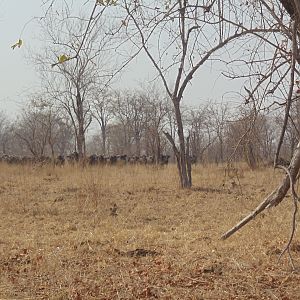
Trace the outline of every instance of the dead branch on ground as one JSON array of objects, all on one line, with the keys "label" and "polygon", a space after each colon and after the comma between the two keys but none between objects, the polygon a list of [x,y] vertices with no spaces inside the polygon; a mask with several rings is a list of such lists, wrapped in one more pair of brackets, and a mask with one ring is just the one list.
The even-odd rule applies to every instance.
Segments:
[{"label": "dead branch on ground", "polygon": [[[231,236],[240,229],[252,220],[259,214],[267,208],[270,208],[278,205],[284,198],[290,187],[290,182],[295,183],[300,167],[300,142],[299,142],[294,152],[294,154],[290,164],[289,169],[288,167],[289,174],[285,176],[280,185],[257,206],[256,209],[243,219],[240,222],[225,233],[220,237],[225,240]],[[291,182],[290,177],[292,180]]]}]

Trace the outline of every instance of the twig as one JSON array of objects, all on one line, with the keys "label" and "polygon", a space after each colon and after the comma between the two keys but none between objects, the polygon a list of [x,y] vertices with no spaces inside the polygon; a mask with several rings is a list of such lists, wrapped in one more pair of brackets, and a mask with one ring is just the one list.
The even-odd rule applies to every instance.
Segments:
[{"label": "twig", "polygon": [[[98,5],[98,2],[96,1],[93,8],[86,27],[85,31],[83,35],[83,37],[79,46],[74,56],[71,57],[66,60],[70,61],[69,60],[77,59],[79,56],[80,51],[81,51],[84,44],[86,40],[90,27],[91,24],[94,18],[94,14]],[[54,67],[62,63],[60,62],[58,62],[53,64],[50,66]],[[105,8],[104,6],[100,14],[101,14],[104,12]]]}]

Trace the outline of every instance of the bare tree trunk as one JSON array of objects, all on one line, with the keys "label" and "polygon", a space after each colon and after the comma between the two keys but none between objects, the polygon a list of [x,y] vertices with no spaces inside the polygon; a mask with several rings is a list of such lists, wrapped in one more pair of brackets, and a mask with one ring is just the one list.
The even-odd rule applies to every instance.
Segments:
[{"label": "bare tree trunk", "polygon": [[129,155],[132,155],[131,150],[130,144],[128,140],[128,126],[126,126],[128,125],[124,126],[124,132],[123,130],[124,136],[124,147],[123,151]]},{"label": "bare tree trunk", "polygon": [[77,129],[75,129],[74,144],[74,151],[77,152],[78,135],[77,130]]},{"label": "bare tree trunk", "polygon": [[175,114],[178,128],[179,150],[179,152],[178,170],[180,174],[180,179],[181,187],[184,188],[189,188],[191,187],[191,183],[189,179],[188,172],[187,164],[186,147],[183,128],[183,124],[181,115],[179,102],[177,99],[173,99],[174,106],[175,110]]},{"label": "bare tree trunk", "polygon": [[189,182],[190,186],[192,186],[192,179],[191,168],[191,164],[190,147],[190,134],[187,138],[187,149],[186,153],[187,161],[187,170]]},{"label": "bare tree trunk", "polygon": [[55,159],[55,157],[54,144],[53,143],[49,143],[51,151],[51,159],[53,163]]},{"label": "bare tree trunk", "polygon": [[54,164],[55,156],[54,145],[55,143],[53,142],[52,135],[51,124],[50,127],[48,140],[48,143],[50,147],[51,151],[51,159]]},{"label": "bare tree trunk", "polygon": [[76,97],[77,105],[77,112],[78,128],[77,145],[77,149],[80,161],[81,159],[82,161],[85,155],[85,141],[84,124],[84,120],[83,105],[80,93],[78,92]]},{"label": "bare tree trunk", "polygon": [[84,149],[84,132],[82,124],[81,126],[80,124],[78,129],[77,144],[77,149],[79,157],[79,159],[83,159],[84,157],[85,152]]},{"label": "bare tree trunk", "polygon": [[136,132],[135,135],[136,151],[136,155],[139,156],[140,156],[141,152],[141,149],[140,136],[139,132]]},{"label": "bare tree trunk", "polygon": [[106,128],[103,126],[101,126],[102,143],[102,154],[105,155],[106,155]]},{"label": "bare tree trunk", "polygon": [[256,169],[257,165],[256,160],[254,153],[253,146],[251,143],[248,143],[247,145],[249,165],[252,170]]},{"label": "bare tree trunk", "polygon": [[6,142],[3,142],[2,145],[2,151],[5,156],[7,153],[6,146]]},{"label": "bare tree trunk", "polygon": [[223,139],[219,137],[220,145],[220,160],[222,164],[224,161],[224,144]]},{"label": "bare tree trunk", "polygon": [[251,169],[252,170],[256,169],[257,166],[256,161],[254,154],[253,146],[252,146],[251,142],[249,142],[247,141],[245,145],[243,146],[244,150],[243,148],[245,159],[248,165]]},{"label": "bare tree trunk", "polygon": [[155,142],[156,146],[156,161],[157,165],[159,163],[159,159],[161,155],[161,150],[160,137],[158,131],[156,131],[156,139],[155,137],[156,143]]}]

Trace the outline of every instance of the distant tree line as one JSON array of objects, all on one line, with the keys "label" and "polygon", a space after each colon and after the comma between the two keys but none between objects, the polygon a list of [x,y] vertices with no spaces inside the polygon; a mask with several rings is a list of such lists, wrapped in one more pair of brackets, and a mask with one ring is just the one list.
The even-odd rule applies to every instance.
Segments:
[{"label": "distant tree line", "polygon": [[[172,149],[163,132],[170,132],[176,142],[177,128],[173,110],[168,103],[168,98],[153,86],[149,88],[130,90],[108,91],[100,93],[93,93],[94,97],[89,99],[90,105],[90,121],[84,133],[83,157],[93,154],[104,155],[152,156],[157,159],[163,154],[170,154],[174,158]],[[273,159],[277,142],[276,138],[282,122],[282,111],[275,114],[257,113],[249,109],[232,109],[228,104],[206,103],[199,107],[182,107],[183,115],[183,121],[186,134],[190,136],[190,154],[192,163],[222,163],[230,161],[245,161],[253,169],[262,164],[270,163]],[[45,95],[34,96],[29,103],[15,119],[9,119],[3,111],[0,115],[0,155],[30,156],[36,158],[47,156],[54,158],[60,155],[65,155],[78,151],[76,132],[70,116],[58,105],[50,99],[45,100]],[[282,151],[283,159],[290,159],[299,138],[300,126],[300,109],[299,102],[294,102],[292,121],[288,127]]]}]

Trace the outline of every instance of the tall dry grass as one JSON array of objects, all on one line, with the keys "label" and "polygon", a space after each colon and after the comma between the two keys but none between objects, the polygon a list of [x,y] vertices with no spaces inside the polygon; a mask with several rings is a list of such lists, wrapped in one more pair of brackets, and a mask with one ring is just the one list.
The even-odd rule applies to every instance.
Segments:
[{"label": "tall dry grass", "polygon": [[[291,199],[287,198],[279,207],[263,214],[227,241],[220,241],[221,234],[252,210],[277,184],[283,174],[271,169],[252,172],[244,166],[239,166],[237,173],[225,176],[224,166],[209,165],[205,167],[197,166],[193,171],[194,187],[190,190],[179,190],[176,168],[172,165],[164,168],[138,166],[88,167],[83,169],[75,166],[55,167],[37,167],[0,165],[0,212],[2,217],[0,225],[0,299],[215,299],[300,299],[298,272],[291,273],[288,261],[285,257],[278,264],[278,255],[289,237],[291,216]],[[292,252],[296,265],[300,264],[300,245],[297,233]],[[137,249],[150,250],[145,257]]]}]

